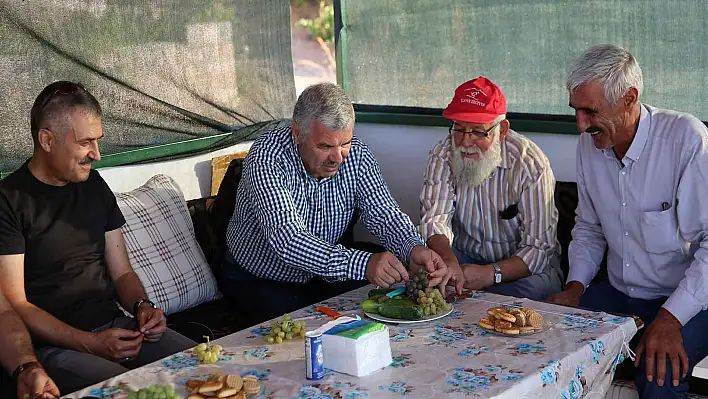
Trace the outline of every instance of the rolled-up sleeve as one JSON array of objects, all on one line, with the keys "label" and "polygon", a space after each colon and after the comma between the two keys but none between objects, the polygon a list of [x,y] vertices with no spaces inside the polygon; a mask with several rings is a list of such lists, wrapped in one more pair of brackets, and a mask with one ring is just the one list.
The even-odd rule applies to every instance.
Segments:
[{"label": "rolled-up sleeve", "polygon": [[600,221],[586,187],[583,172],[583,167],[591,167],[583,165],[582,149],[582,143],[579,143],[576,156],[577,160],[577,177],[578,205],[576,211],[576,222],[572,232],[572,238],[568,249],[569,271],[567,281],[579,281],[585,288],[598,273],[607,245]]},{"label": "rolled-up sleeve", "polygon": [[522,220],[520,227],[520,239],[519,247],[514,255],[522,259],[527,266],[531,274],[538,274],[544,271],[549,263],[550,257],[557,251],[556,227],[558,219],[558,213],[554,200],[555,179],[549,164],[549,166],[543,168],[537,178],[522,191],[519,202],[519,213]]},{"label": "rolled-up sleeve", "polygon": [[451,245],[454,238],[451,226],[455,208],[455,189],[453,183],[453,178],[446,152],[446,146],[439,142],[430,152],[420,196],[421,218],[419,229],[421,235],[425,241],[436,234],[445,235]]},{"label": "rolled-up sleeve", "polygon": [[706,287],[708,283],[708,130],[701,122],[696,122],[693,128],[702,130],[702,140],[687,150],[688,163],[680,179],[677,195],[677,214],[680,233],[683,239],[698,244],[693,260],[676,289],[662,307],[670,312],[684,325],[699,312],[708,308],[708,291]]}]

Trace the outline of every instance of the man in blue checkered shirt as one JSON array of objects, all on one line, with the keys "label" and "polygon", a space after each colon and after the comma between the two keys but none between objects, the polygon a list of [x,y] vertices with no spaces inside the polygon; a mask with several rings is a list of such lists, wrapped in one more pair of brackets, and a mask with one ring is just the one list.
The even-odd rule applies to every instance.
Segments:
[{"label": "man in blue checkered shirt", "polygon": [[[307,87],[299,97],[294,109],[292,125],[271,130],[256,140],[246,157],[233,215],[227,231],[228,249],[221,281],[222,292],[247,314],[250,322],[258,323],[361,286],[364,280],[383,287],[408,279],[409,273],[400,260],[407,262],[413,271],[424,266],[431,273],[430,286],[445,284],[450,277],[445,264],[437,254],[427,248],[407,215],[402,212],[388,190],[375,159],[365,144],[353,135],[354,111],[351,102],[340,86],[330,83],[322,83]],[[337,243],[352,219],[356,207],[365,225],[389,252],[371,253],[345,247]]]}]

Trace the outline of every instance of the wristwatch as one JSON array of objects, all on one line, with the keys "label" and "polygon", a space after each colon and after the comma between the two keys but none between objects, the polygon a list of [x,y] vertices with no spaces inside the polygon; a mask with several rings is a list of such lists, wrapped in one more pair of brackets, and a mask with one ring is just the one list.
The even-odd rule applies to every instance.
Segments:
[{"label": "wristwatch", "polygon": [[43,368],[41,364],[37,361],[31,361],[21,364],[13,371],[12,375],[12,379],[16,382],[17,382],[20,375],[25,371],[29,369],[36,368]]},{"label": "wristwatch", "polygon": [[133,306],[133,315],[136,316],[137,316],[137,312],[139,307],[143,304],[145,303],[149,304],[152,308],[155,308],[156,306],[153,302],[148,299],[143,298],[135,302]]},{"label": "wristwatch", "polygon": [[502,273],[501,269],[497,263],[493,263],[492,266],[494,270],[494,284],[500,284],[502,281]]}]

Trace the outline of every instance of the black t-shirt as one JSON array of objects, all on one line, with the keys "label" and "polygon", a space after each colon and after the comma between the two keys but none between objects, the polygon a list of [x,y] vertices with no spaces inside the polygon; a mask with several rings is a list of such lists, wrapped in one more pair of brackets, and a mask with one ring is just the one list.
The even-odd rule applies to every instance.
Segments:
[{"label": "black t-shirt", "polygon": [[64,186],[54,186],[43,183],[34,177],[26,164],[0,182],[0,255],[24,254],[25,291],[28,301],[73,327],[88,331],[109,323],[119,312],[116,302],[115,288],[105,262],[105,233],[121,227],[126,222],[111,190],[96,170],[92,170],[87,181],[80,183],[70,183]]}]

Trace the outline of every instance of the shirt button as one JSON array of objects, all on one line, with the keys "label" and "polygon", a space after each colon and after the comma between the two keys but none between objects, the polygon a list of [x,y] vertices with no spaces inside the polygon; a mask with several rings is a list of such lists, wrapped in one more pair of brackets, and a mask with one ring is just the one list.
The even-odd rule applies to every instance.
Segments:
[{"label": "shirt button", "polygon": [[622,206],[626,206],[626,202],[622,202]]},{"label": "shirt button", "polygon": [[627,236],[630,234],[627,232],[625,232],[624,235]]},{"label": "shirt button", "polygon": [[634,291],[634,288],[633,287],[628,290],[633,291]]},{"label": "shirt button", "polygon": [[628,267],[631,265],[628,263],[626,263],[625,266]]},{"label": "shirt button", "polygon": [[626,172],[624,171],[621,172],[622,175],[626,175]]}]

